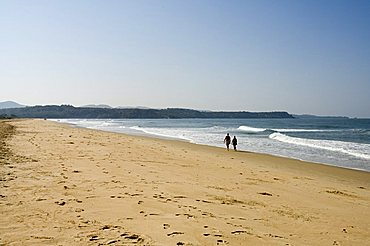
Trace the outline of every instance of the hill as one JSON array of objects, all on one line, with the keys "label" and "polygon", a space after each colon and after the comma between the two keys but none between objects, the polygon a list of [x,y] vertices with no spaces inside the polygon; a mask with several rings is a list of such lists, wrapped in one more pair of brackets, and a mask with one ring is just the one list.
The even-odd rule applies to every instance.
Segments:
[{"label": "hill", "polygon": [[13,101],[3,101],[5,102],[0,102],[0,109],[13,108],[18,108],[27,107],[24,105],[22,105]]},{"label": "hill", "polygon": [[172,119],[181,118],[295,118],[287,112],[250,112],[242,111],[236,112],[214,111],[201,111],[189,109],[176,108],[158,109],[123,108],[98,108],[76,107],[69,105],[63,105],[59,106],[55,105],[49,105],[47,106],[37,106],[21,108],[16,108],[0,109],[0,115],[14,115],[20,118],[116,118],[141,119],[168,118]]},{"label": "hill", "polygon": [[84,108],[113,108],[109,105],[103,104],[91,104],[82,106],[80,107]]}]

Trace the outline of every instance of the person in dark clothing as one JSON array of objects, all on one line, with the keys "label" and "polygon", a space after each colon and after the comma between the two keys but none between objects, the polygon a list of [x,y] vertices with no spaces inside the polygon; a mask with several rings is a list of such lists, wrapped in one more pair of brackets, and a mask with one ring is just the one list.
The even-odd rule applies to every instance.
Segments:
[{"label": "person in dark clothing", "polygon": [[224,143],[226,144],[227,150],[229,150],[229,146],[231,141],[231,136],[230,138],[229,134],[228,132],[224,139]]},{"label": "person in dark clothing", "polygon": [[237,149],[236,148],[237,144],[237,140],[235,135],[232,140],[232,144],[234,148],[235,152]]}]

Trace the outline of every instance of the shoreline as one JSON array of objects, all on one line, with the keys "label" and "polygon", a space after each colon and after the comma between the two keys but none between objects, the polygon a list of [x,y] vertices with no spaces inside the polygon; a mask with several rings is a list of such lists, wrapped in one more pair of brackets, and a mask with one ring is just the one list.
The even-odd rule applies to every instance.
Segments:
[{"label": "shoreline", "polygon": [[[315,163],[346,168],[356,170],[360,170],[370,172],[368,161],[365,157],[352,156],[351,154],[345,154],[341,151],[337,152],[333,150],[332,151],[320,148],[316,149],[311,147],[306,147],[299,144],[288,144],[284,142],[280,145],[279,141],[264,139],[268,136],[261,137],[262,142],[256,141],[256,138],[241,134],[240,144],[238,147],[244,150],[263,154],[267,154]],[[215,133],[213,133],[209,136],[205,135],[193,136],[191,132],[189,136],[188,128],[182,135],[181,129],[164,127],[162,131],[160,126],[164,123],[159,123],[159,128],[150,129],[150,127],[145,120],[142,124],[136,120],[134,124],[128,123],[123,123],[115,122],[115,120],[108,120],[107,125],[100,123],[93,123],[94,121],[85,124],[78,119],[74,120],[68,120],[66,121],[80,127],[84,127],[90,129],[96,129],[119,133],[124,133],[130,135],[147,136],[162,139],[170,139],[182,141],[187,141],[196,144],[205,144],[211,146],[224,147],[221,141],[217,141]],[[217,132],[219,140],[223,138],[222,133]],[[209,141],[202,138],[209,138],[213,139]],[[338,140],[338,143],[347,143]],[[256,129],[262,130],[265,128],[257,128]],[[330,140],[321,140],[325,142]],[[317,141],[311,139],[310,141]]]},{"label": "shoreline", "polygon": [[63,123],[28,119],[9,121],[16,129],[12,138],[6,140],[6,146],[11,149],[13,156],[6,159],[6,164],[0,166],[2,181],[0,210],[4,216],[0,225],[0,243],[87,245],[106,244],[117,245],[134,243],[140,245],[274,245],[279,244],[308,245],[364,245],[370,237],[370,212],[368,208],[370,201],[370,172],[330,166],[259,153],[226,151],[222,148],[179,141],[153,138],[145,136],[135,136],[92,129],[72,127]]},{"label": "shoreline", "polygon": [[[100,131],[121,134],[128,136],[141,137],[152,139],[156,139],[172,141],[176,141],[183,142],[200,146],[205,146],[223,149],[226,148],[213,145],[195,143],[190,140],[173,137],[150,133],[142,132],[144,133],[129,133],[125,132],[113,131],[84,127],[73,123],[54,121],[56,120],[51,120],[51,122],[55,122],[61,124],[65,124],[70,126],[79,128]],[[368,173],[370,173],[370,170],[340,166],[334,164],[322,162],[316,162],[292,157],[281,155],[259,152],[244,150],[238,150],[237,152],[251,153],[256,154],[265,155],[275,157],[284,158],[316,165],[322,165],[337,168],[348,170],[358,171]],[[234,151],[231,148],[230,151]]]}]

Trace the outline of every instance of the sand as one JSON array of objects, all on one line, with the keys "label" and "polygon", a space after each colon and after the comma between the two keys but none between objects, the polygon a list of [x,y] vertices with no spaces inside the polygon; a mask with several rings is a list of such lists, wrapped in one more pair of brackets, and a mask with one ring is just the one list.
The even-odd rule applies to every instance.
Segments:
[{"label": "sand", "polygon": [[79,128],[44,120],[12,120],[0,122],[0,169],[1,179],[0,202],[1,219],[0,224],[0,245],[199,245],[370,245],[370,173],[334,167],[256,153],[227,151],[222,148],[197,145],[184,142],[126,135]]}]

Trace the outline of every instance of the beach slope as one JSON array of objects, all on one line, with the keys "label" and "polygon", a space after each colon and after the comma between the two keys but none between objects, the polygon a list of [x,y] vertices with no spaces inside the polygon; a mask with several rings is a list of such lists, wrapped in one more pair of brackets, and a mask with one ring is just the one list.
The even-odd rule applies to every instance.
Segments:
[{"label": "beach slope", "polygon": [[1,177],[0,208],[1,213],[0,228],[0,245],[16,244],[53,245],[119,245],[126,244],[149,245],[367,245],[370,240],[370,173],[345,169],[256,153],[227,151],[221,148],[197,145],[178,141],[132,136],[74,127],[44,120],[9,120],[0,122],[0,173]]}]

